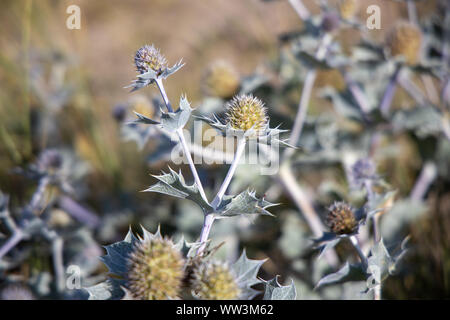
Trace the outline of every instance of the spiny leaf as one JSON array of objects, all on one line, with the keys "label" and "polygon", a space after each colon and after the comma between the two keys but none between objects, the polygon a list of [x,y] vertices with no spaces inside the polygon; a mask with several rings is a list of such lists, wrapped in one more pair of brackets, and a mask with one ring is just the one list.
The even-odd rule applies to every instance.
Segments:
[{"label": "spiny leaf", "polygon": [[350,281],[362,281],[366,279],[367,275],[360,264],[351,264],[347,262],[340,270],[334,273],[327,275],[320,280],[317,284],[315,288],[316,289],[320,288],[324,286],[338,284]]},{"label": "spiny leaf", "polygon": [[137,241],[140,241],[133,234],[130,228],[127,235],[124,240],[104,247],[108,254],[100,258],[105,264],[108,268],[110,273],[123,277],[125,277],[127,272],[127,262],[129,254],[132,252]]},{"label": "spiny leaf", "polygon": [[89,295],[88,300],[119,300],[123,298],[125,294],[121,287],[121,286],[125,284],[125,280],[115,279],[109,279],[105,281],[93,286],[84,288],[83,289],[87,291]]},{"label": "spiny leaf", "polygon": [[291,284],[286,286],[280,285],[278,281],[278,276],[268,281],[263,281],[265,286],[265,290],[263,300],[295,300],[297,295],[296,289],[293,280],[291,280]]},{"label": "spiny leaf", "polygon": [[151,119],[135,111],[134,110],[135,115],[139,118],[133,122],[135,123],[154,124],[160,124],[159,122]]},{"label": "spiny leaf", "polygon": [[246,300],[250,300],[259,293],[257,290],[250,288],[254,285],[263,282],[257,278],[257,275],[261,266],[267,260],[256,260],[248,259],[246,255],[245,248],[240,257],[232,266],[233,271],[236,276],[236,281],[239,285],[242,291],[240,298]]},{"label": "spiny leaf", "polygon": [[225,196],[220,205],[214,214],[220,218],[223,217],[229,217],[246,214],[257,214],[273,216],[270,212],[266,210],[267,208],[278,205],[267,201],[263,198],[259,199],[255,196],[255,192],[247,190],[236,196]]},{"label": "spiny leaf", "polygon": [[170,132],[174,132],[179,129],[182,129],[186,125],[193,110],[190,106],[189,102],[185,96],[181,96],[180,100],[179,107],[175,112],[162,113],[161,120],[162,128]]},{"label": "spiny leaf", "polygon": [[180,198],[192,200],[200,206],[204,212],[210,212],[212,208],[201,196],[197,186],[195,183],[189,186],[185,182],[184,178],[181,173],[177,173],[169,167],[170,172],[161,174],[163,175],[153,176],[160,181],[151,186],[143,192],[156,192],[161,193]]}]

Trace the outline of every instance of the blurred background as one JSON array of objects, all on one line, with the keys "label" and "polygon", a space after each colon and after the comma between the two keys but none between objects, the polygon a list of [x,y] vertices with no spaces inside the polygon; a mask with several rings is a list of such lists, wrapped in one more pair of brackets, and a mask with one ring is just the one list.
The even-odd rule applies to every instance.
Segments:
[{"label": "blurred background", "polygon": [[[24,208],[39,184],[18,169],[32,166],[45,149],[59,149],[69,161],[68,174],[74,191],[70,196],[50,194],[44,214],[49,224],[61,233],[70,244],[64,254],[65,265],[91,259],[86,276],[95,282],[106,269],[99,263],[92,263],[92,258],[103,254],[101,247],[124,237],[130,225],[137,231],[140,224],[153,232],[160,223],[163,234],[179,237],[182,233],[191,241],[196,240],[202,224],[202,213],[193,204],[163,195],[139,192],[156,182],[149,174],[157,174],[172,164],[164,152],[171,143],[156,133],[123,129],[122,122],[133,119],[132,109],[151,116],[158,114],[159,91],[153,86],[131,94],[124,88],[136,75],[133,59],[135,51],[145,44],[156,44],[172,65],[182,57],[186,65],[165,81],[166,90],[174,104],[184,92],[199,113],[214,111],[214,98],[227,99],[235,93],[241,79],[263,74],[265,81],[256,91],[268,105],[273,125],[281,123],[284,130],[291,128],[301,90],[301,80],[291,82],[281,95],[279,88],[285,86],[286,79],[305,72],[304,66],[285,64],[288,34],[303,29],[303,23],[287,1],[238,0],[150,0],[96,0],[3,0],[0,4],[1,37],[0,44],[0,190],[9,196],[10,208]],[[215,223],[211,236],[215,244],[227,241],[220,254],[224,259],[235,259],[242,248],[247,248],[248,256],[254,259],[271,258],[263,266],[263,279],[282,274],[282,280],[294,279],[301,299],[362,297],[347,295],[333,287],[318,292],[313,290],[316,279],[310,273],[328,269],[324,261],[319,268],[308,239],[312,236],[294,204],[281,187],[269,188],[273,183],[270,177],[256,177],[245,167],[238,172],[230,190],[237,192],[251,186],[261,197],[269,189],[268,200],[282,204],[270,211],[277,217],[237,218]],[[385,298],[448,298],[450,293],[450,190],[448,175],[438,179],[427,194],[423,212],[403,226],[415,246],[407,258],[407,268],[388,280],[383,292]],[[424,164],[438,148],[438,137],[419,138],[408,132],[389,137],[388,144],[396,150],[376,163],[379,171],[401,198],[409,194]],[[13,283],[29,287],[36,298],[60,297],[53,292],[51,250],[39,238],[21,242],[16,250],[26,254],[19,260],[14,252],[10,260],[18,262],[0,270],[0,287],[4,288]],[[299,177],[319,212],[346,192],[344,172],[338,167],[313,166],[313,170],[300,171]],[[366,35],[375,43],[382,43],[387,30],[398,20],[407,19],[407,7],[400,1],[361,0],[355,17],[364,21],[367,15],[364,9],[371,4],[379,4],[382,14],[382,30],[369,30]],[[319,96],[318,89],[327,85],[339,90],[346,86],[341,76],[331,71],[319,72],[310,107],[310,115],[317,116],[332,109],[330,101]],[[226,166],[211,165],[199,169],[209,194],[216,190],[226,172]],[[81,8],[81,30],[66,29],[67,7],[73,3]],[[437,1],[427,0],[416,3],[419,19],[426,20],[438,15]],[[348,28],[336,35],[345,51],[361,41],[358,31]],[[210,67],[221,60],[230,71],[229,78],[220,83],[221,93],[211,76]],[[407,108],[413,104],[411,97],[399,88],[396,93],[393,108]],[[81,220],[69,212],[74,205],[90,218]],[[316,1],[303,1],[313,14],[320,12]],[[450,160],[444,156],[438,159],[439,165],[448,168]],[[349,250],[343,245],[336,250],[344,258]],[[0,241],[9,233],[0,226]],[[188,180],[192,179],[188,169],[182,166]],[[337,7],[337,1],[328,1],[330,7]]]}]

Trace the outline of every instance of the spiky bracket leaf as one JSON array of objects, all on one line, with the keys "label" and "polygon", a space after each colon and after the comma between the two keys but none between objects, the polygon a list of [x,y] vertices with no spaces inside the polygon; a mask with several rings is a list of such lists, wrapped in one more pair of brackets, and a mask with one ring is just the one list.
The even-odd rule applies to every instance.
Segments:
[{"label": "spiky bracket leaf", "polygon": [[137,75],[137,79],[133,80],[131,84],[124,88],[132,88],[130,92],[133,92],[140,89],[150,85],[158,79],[165,79],[169,76],[177,71],[184,66],[184,62],[183,64],[181,59],[179,62],[174,65],[170,68],[167,68],[158,73],[152,70],[150,70],[147,72]]},{"label": "spiky bracket leaf", "polygon": [[231,267],[236,277],[236,281],[241,289],[241,294],[239,298],[243,300],[250,300],[256,296],[260,292],[250,287],[262,282],[257,276],[259,270],[266,259],[262,260],[257,260],[247,259],[245,248],[240,257]]},{"label": "spiky bracket leaf", "polygon": [[297,296],[296,288],[292,279],[291,284],[286,286],[282,286],[278,281],[278,275],[276,277],[268,281],[261,280],[264,282],[265,290],[263,300],[295,300]]},{"label": "spiky bracket leaf", "polygon": [[125,281],[120,279],[109,279],[96,285],[84,288],[88,292],[89,296],[88,295],[88,300],[119,300],[121,299],[126,295],[122,287],[125,283]]},{"label": "spiky bracket leaf", "polygon": [[169,167],[170,172],[168,173],[163,172],[163,175],[154,175],[152,176],[159,180],[157,183],[142,191],[145,192],[156,192],[184,199],[188,199],[195,202],[196,204],[200,206],[205,213],[210,213],[213,209],[208,202],[203,199],[196,184],[195,183],[189,186],[185,182],[184,178],[181,172],[177,173]]},{"label": "spiky bracket leaf", "polygon": [[216,115],[213,115],[213,119],[207,116],[193,116],[200,120],[205,122],[213,128],[220,134],[225,137],[238,137],[253,138],[257,138],[259,143],[272,144],[276,143],[284,147],[297,148],[293,146],[288,144],[287,141],[276,138],[282,133],[288,132],[288,130],[281,130],[278,126],[274,128],[270,128],[268,124],[259,132],[257,134],[253,128],[245,131],[240,129],[236,129],[232,127],[229,123],[227,124],[223,123]]},{"label": "spiky bracket leaf", "polygon": [[156,121],[136,112],[133,113],[139,118],[131,123],[138,123],[154,125],[160,125],[161,128],[168,131],[172,133],[179,129],[181,129],[185,126],[188,121],[193,110],[190,106],[190,104],[185,96],[180,97],[179,107],[176,111],[172,112],[165,112],[161,111],[161,122]]},{"label": "spiky bracket leaf", "polygon": [[318,289],[325,286],[338,284],[350,281],[363,281],[367,279],[367,275],[364,269],[361,264],[351,264],[348,261],[341,269],[334,273],[329,274],[324,277],[320,279],[315,288]]},{"label": "spiky bracket leaf", "polygon": [[[140,242],[158,238],[162,239],[159,226],[156,232],[153,234],[141,226],[143,235],[143,237],[136,237],[130,228],[124,240],[112,244],[104,247],[108,253],[100,258],[107,267],[110,274],[120,277],[121,278],[110,278],[94,286],[82,288],[82,290],[87,291],[89,295],[88,299],[93,300],[115,300],[124,298],[125,293],[122,287],[126,284],[127,265],[128,257],[133,251],[136,245]],[[174,244],[174,248],[179,248],[184,244],[184,239],[181,239],[181,243]]]},{"label": "spiky bracket leaf", "polygon": [[264,215],[273,216],[270,212],[266,210],[267,208],[278,205],[267,201],[264,198],[260,199],[257,198],[254,191],[247,190],[235,196],[225,196],[222,201],[220,205],[216,210],[214,214],[217,218],[223,218],[241,215],[250,214],[259,214]]},{"label": "spiky bracket leaf", "polygon": [[190,104],[185,96],[181,96],[180,99],[179,108],[174,112],[162,113],[161,122],[162,128],[170,132],[174,132],[179,129],[181,129],[185,126],[188,121],[193,110],[190,106]]}]

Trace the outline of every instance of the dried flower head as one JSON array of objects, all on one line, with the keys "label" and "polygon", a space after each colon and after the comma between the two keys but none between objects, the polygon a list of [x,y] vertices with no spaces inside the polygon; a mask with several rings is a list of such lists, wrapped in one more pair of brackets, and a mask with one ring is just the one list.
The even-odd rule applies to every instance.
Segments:
[{"label": "dried flower head", "polygon": [[229,64],[223,61],[217,61],[209,66],[204,76],[204,89],[207,94],[225,99],[232,97],[237,91],[240,85],[240,81],[239,76],[235,69]]},{"label": "dried flower head", "polygon": [[241,95],[239,96],[235,96],[233,100],[228,103],[226,107],[226,121],[233,129],[246,131],[252,129],[258,134],[262,132],[266,127],[269,119],[266,114],[266,109],[262,101],[252,95]]},{"label": "dried flower head", "polygon": [[193,271],[191,283],[191,287],[195,295],[199,298],[205,300],[230,300],[237,299],[241,292],[234,275],[227,264],[216,261],[209,261],[209,262],[198,264]]},{"label": "dried flower head", "polygon": [[339,235],[350,234],[354,233],[358,227],[358,222],[355,216],[353,208],[348,204],[344,202],[336,202],[328,209],[329,213],[326,220],[329,227],[332,232]]},{"label": "dried flower head", "polygon": [[161,54],[159,49],[155,48],[154,45],[145,45],[139,49],[136,53],[134,57],[135,64],[138,72],[141,74],[145,73],[151,70],[159,74],[165,69],[167,68],[167,61],[165,57]]},{"label": "dried flower head", "polygon": [[377,177],[376,172],[376,167],[373,161],[368,158],[363,158],[356,161],[351,168],[350,176],[352,185],[357,188],[364,186],[366,180],[372,180]]},{"label": "dried flower head", "polygon": [[422,34],[419,28],[412,24],[408,22],[399,22],[390,31],[387,35],[386,41],[389,48],[391,56],[404,56],[408,64],[413,64],[417,63],[422,43]]},{"label": "dried flower head", "polygon": [[179,251],[175,249],[171,240],[157,238],[141,242],[130,255],[128,263],[129,270],[128,273],[128,288],[131,294],[135,299],[144,300],[155,300],[174,299],[178,297],[181,289],[184,270],[184,260]]},{"label": "dried flower head", "polygon": [[40,171],[53,172],[61,168],[63,160],[63,159],[59,151],[52,149],[48,149],[41,153],[38,160],[37,165]]},{"label": "dried flower head", "polygon": [[339,11],[342,18],[346,19],[350,19],[354,17],[357,12],[359,8],[357,0],[341,0],[339,3]]},{"label": "dried flower head", "polygon": [[340,24],[340,19],[338,14],[334,12],[328,12],[324,14],[321,25],[322,30],[326,32],[332,32],[339,28]]}]

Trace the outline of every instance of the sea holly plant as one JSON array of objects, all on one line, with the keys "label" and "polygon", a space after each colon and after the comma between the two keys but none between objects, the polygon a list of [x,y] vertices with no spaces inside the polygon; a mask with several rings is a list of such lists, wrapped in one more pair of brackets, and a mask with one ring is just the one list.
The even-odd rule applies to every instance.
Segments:
[{"label": "sea holly plant", "polygon": [[[181,252],[184,247],[184,242],[174,245],[171,240],[162,238],[159,231],[154,235],[143,229],[143,238],[136,238],[130,231],[124,240],[106,247],[107,254],[102,259],[109,269],[110,273],[120,278],[110,278],[105,282],[86,289],[91,299],[104,299],[127,298],[148,300],[189,298],[204,299],[252,299],[259,293],[251,287],[261,282],[267,286],[274,286],[273,282],[264,282],[256,277],[263,261],[249,260],[244,251],[239,259],[232,265],[211,258],[208,249],[210,243],[208,238],[214,220],[243,215],[272,215],[267,209],[276,205],[262,198],[258,198],[253,190],[246,190],[237,195],[227,195],[226,193],[249,139],[276,137],[282,130],[270,128],[266,109],[262,101],[251,95],[239,95],[226,104],[226,122],[214,121],[202,116],[212,127],[237,140],[237,147],[232,164],[214,199],[210,202],[207,197],[191,156],[191,152],[183,134],[183,130],[189,120],[193,110],[185,95],[180,98],[179,108],[174,110],[166,94],[162,81],[181,67],[181,62],[172,68],[167,68],[167,61],[157,48],[147,45],[136,51],[135,62],[139,75],[132,85],[134,91],[154,83],[158,86],[167,110],[161,110],[161,119],[155,120],[137,112],[135,123],[154,125],[167,132],[176,136],[188,161],[194,180],[192,185],[187,184],[182,174],[169,167],[169,172],[152,176],[159,181],[143,191],[148,192],[155,192],[193,201],[202,209],[204,216],[204,223],[197,243],[192,244],[187,256],[183,257]],[[295,293],[286,295],[274,294],[278,298],[295,298]]]},{"label": "sea holly plant", "polygon": [[254,298],[260,292],[252,288],[255,285],[264,282],[256,277],[264,260],[252,260],[248,258],[244,250],[238,260],[231,264],[220,261],[213,257],[214,249],[207,250],[207,254],[200,256],[195,254],[198,243],[187,243],[183,238],[175,243],[170,239],[161,235],[159,229],[153,234],[142,227],[142,236],[135,236],[130,229],[124,240],[105,247],[107,254],[101,258],[108,268],[110,275],[107,280],[96,285],[81,289],[88,293],[88,299],[95,300],[114,300],[121,299],[144,300],[181,299],[219,300],[234,300],[241,299],[246,300]]}]

